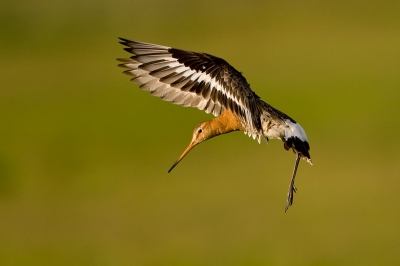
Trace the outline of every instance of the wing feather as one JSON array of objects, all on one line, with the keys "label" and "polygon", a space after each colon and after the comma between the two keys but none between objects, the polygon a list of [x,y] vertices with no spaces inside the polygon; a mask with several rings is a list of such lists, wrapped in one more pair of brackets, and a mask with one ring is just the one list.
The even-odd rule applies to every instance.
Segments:
[{"label": "wing feather", "polygon": [[134,55],[127,59],[117,59],[122,62],[119,66],[129,69],[124,72],[135,77],[130,80],[140,85],[140,89],[148,91],[153,95],[179,105],[195,107],[208,113],[218,116],[225,110],[230,110],[240,118],[248,133],[254,135],[262,135],[262,129],[260,118],[261,112],[257,103],[259,98],[251,89],[244,77],[224,60],[205,53],[198,53],[176,49],[170,47],[135,41],[120,38],[122,44],[126,46],[125,50]]}]

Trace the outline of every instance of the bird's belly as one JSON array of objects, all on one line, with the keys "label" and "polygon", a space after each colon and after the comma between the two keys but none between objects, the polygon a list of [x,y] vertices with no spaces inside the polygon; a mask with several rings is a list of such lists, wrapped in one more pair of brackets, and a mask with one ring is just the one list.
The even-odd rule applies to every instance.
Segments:
[{"label": "bird's belly", "polygon": [[264,137],[268,138],[269,139],[284,139],[285,135],[285,130],[286,126],[284,124],[275,122],[276,121],[268,120],[264,120],[262,121],[263,133]]}]

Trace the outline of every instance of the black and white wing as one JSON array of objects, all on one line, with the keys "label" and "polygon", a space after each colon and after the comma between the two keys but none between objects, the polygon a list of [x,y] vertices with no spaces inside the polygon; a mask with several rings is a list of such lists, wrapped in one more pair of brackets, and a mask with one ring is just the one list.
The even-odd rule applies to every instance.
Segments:
[{"label": "black and white wing", "polygon": [[245,78],[235,69],[224,60],[208,54],[186,51],[164,46],[129,40],[121,38],[123,45],[128,46],[124,49],[134,55],[127,59],[117,59],[122,62],[119,66],[129,68],[124,73],[134,76],[131,81],[140,85],[140,89],[148,91],[153,95],[178,105],[195,107],[206,112],[218,116],[226,109],[230,110],[239,117],[248,129],[246,133],[254,137],[262,135],[262,128],[260,120],[260,112],[257,102],[258,97],[251,89]]}]

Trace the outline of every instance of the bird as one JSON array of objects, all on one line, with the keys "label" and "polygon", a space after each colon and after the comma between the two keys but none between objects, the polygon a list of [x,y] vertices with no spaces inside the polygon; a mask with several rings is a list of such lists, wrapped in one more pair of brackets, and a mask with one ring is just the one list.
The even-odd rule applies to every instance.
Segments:
[{"label": "bird", "polygon": [[124,50],[133,55],[128,58],[116,58],[120,62],[118,66],[125,68],[124,73],[132,76],[131,81],[139,85],[139,88],[145,91],[149,91],[151,95],[159,97],[163,100],[187,107],[195,107],[208,113],[212,113],[216,118],[202,122],[194,129],[191,142],[168,171],[168,173],[197,145],[207,140],[217,136],[235,131],[242,131],[260,143],[263,137],[268,144],[269,139],[278,139],[283,141],[285,150],[292,150],[296,156],[295,163],[288,189],[285,209],[285,213],[293,203],[294,194],[297,190],[295,183],[296,174],[300,159],[304,159],[312,165],[311,157],[309,152],[310,148],[306,134],[302,127],[292,118],[263,101],[250,87],[243,75],[223,59],[206,53],[193,52],[155,44],[119,38],[119,43],[125,46]]}]

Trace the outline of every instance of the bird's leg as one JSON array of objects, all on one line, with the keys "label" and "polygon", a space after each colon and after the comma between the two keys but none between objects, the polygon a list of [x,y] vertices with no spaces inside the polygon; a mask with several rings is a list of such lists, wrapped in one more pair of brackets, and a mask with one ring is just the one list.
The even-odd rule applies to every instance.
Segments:
[{"label": "bird's leg", "polygon": [[294,183],[297,170],[300,159],[300,155],[298,152],[297,155],[293,172],[290,184],[288,190],[286,207],[285,208],[285,213],[289,207],[290,206],[293,204],[293,199],[295,191],[296,193],[297,188],[296,188]]}]

